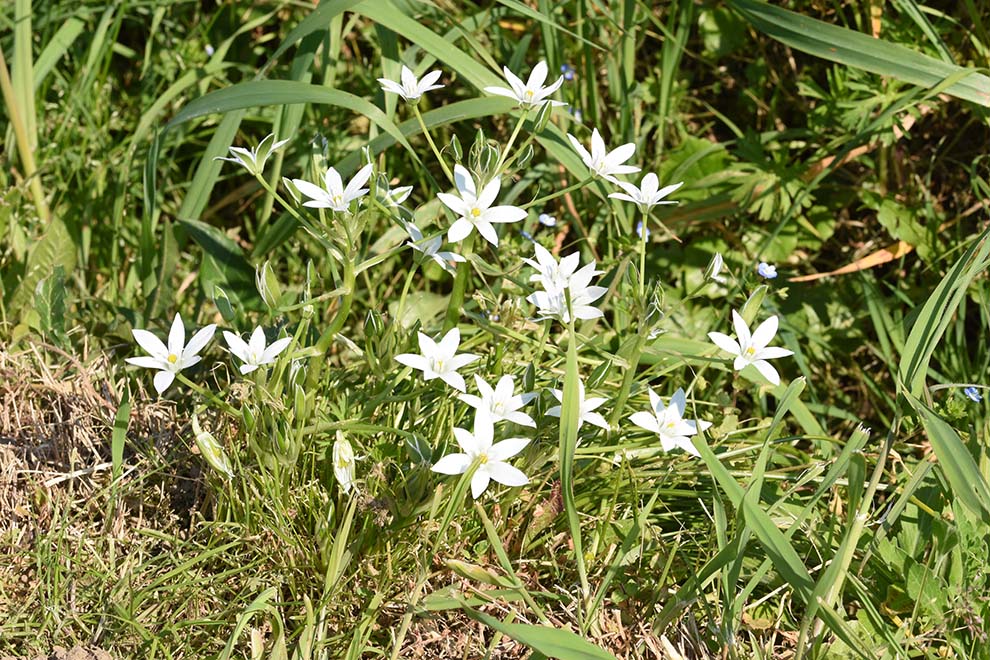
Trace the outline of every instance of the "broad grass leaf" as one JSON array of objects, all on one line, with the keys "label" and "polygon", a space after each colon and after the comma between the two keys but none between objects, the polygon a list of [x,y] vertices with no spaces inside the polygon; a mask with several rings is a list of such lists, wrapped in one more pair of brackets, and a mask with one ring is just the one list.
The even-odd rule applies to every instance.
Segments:
[{"label": "broad grass leaf", "polygon": [[506,623],[462,604],[463,610],[472,618],[531,648],[549,658],[556,658],[560,660],[616,660],[614,655],[594,645],[572,631],[539,625],[516,623]]},{"label": "broad grass leaf", "polygon": [[903,45],[874,38],[869,35],[831,24],[756,0],[729,0],[728,5],[739,12],[761,32],[797,50],[828,60],[927,88],[935,87],[947,79],[956,78],[943,92],[985,107],[990,106],[990,78],[974,69],[962,67],[930,57]]}]

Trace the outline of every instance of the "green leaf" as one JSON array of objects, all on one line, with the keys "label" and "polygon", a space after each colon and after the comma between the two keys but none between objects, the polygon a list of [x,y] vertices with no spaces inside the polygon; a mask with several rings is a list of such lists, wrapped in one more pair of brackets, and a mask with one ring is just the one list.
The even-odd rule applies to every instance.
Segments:
[{"label": "green leaf", "polygon": [[263,76],[274,64],[280,56],[286,52],[289,48],[304,38],[316,31],[325,30],[331,19],[343,12],[350,10],[362,0],[323,0],[313,11],[294,28],[288,34],[270,58],[262,68],[259,75]]},{"label": "green leaf", "polygon": [[41,331],[45,334],[60,338],[64,335],[65,327],[65,271],[63,265],[56,265],[51,275],[40,281],[36,287],[35,300],[35,309],[38,313]]},{"label": "green leaf", "polygon": [[367,117],[416,156],[411,146],[393,122],[376,106],[362,98],[340,90],[314,84],[284,80],[255,80],[237,84],[230,87],[209,93],[188,103],[166,126],[167,130],[194,118],[209,114],[219,114],[253,107],[305,103],[325,104],[341,107]]},{"label": "green leaf", "polygon": [[727,4],[739,12],[763,33],[795,49],[824,59],[928,88],[935,87],[947,79],[954,79],[943,91],[948,94],[985,106],[990,106],[990,78],[971,68],[960,67],[928,56],[902,45],[874,38],[866,34],[830,24],[756,0],[729,0]]},{"label": "green leaf", "polygon": [[615,656],[592,644],[572,631],[544,626],[518,623],[506,623],[473,609],[462,603],[463,610],[472,618],[531,648],[547,657],[562,660],[616,660]]}]

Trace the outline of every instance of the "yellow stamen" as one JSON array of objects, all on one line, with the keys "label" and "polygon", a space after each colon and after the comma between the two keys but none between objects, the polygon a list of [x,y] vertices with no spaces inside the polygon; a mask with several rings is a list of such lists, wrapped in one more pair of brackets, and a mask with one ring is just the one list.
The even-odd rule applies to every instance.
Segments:
[{"label": "yellow stamen", "polygon": [[746,354],[750,356],[754,355],[755,353],[755,349],[752,347],[750,347],[746,349]]},{"label": "yellow stamen", "polygon": [[472,216],[478,218],[481,214],[481,210],[476,207],[471,209],[471,212]]},{"label": "yellow stamen", "polygon": [[178,359],[177,355],[173,353],[170,353],[167,358],[167,361],[172,364],[176,363]]},{"label": "yellow stamen", "polygon": [[479,459],[480,464],[486,464],[489,460],[488,456],[484,454],[482,454]]}]

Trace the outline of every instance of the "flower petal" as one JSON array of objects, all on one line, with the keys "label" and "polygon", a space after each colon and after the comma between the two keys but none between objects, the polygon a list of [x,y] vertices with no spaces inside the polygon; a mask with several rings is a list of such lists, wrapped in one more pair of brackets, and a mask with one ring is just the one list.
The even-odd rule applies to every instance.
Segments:
[{"label": "flower petal", "polygon": [[722,333],[716,332],[709,332],[708,335],[711,341],[719,348],[724,351],[737,356],[741,354],[741,349],[738,342],[734,339]]},{"label": "flower petal", "polygon": [[169,371],[161,371],[154,376],[153,383],[156,390],[159,395],[163,394],[175,379],[175,374]]},{"label": "flower petal", "polygon": [[659,424],[656,415],[652,413],[643,411],[645,412],[637,412],[628,417],[629,421],[643,429],[659,434],[660,430]]},{"label": "flower petal", "polygon": [[155,335],[149,331],[141,329],[133,329],[132,334],[135,340],[140,347],[152,356],[164,359],[168,356],[168,349],[162,341]]},{"label": "flower petal", "polygon": [[499,461],[503,461],[516,455],[529,445],[531,439],[523,438],[510,438],[494,444],[488,451],[487,454],[490,460]]},{"label": "flower petal", "polygon": [[476,499],[482,495],[487,488],[490,482],[490,473],[484,468],[487,466],[481,466],[472,477],[471,486],[472,497]]},{"label": "flower petal", "polygon": [[778,329],[778,317],[774,315],[768,318],[760,324],[752,334],[752,345],[758,350],[768,345],[773,339],[777,333]]},{"label": "flower petal", "polygon": [[185,334],[184,325],[180,315],[177,313],[173,321],[168,337],[167,345],[168,349],[168,353],[178,356],[182,353],[185,342]]},{"label": "flower petal", "polygon": [[529,483],[529,478],[522,472],[518,469],[504,462],[494,462],[487,465],[487,471],[495,481],[504,485],[512,487],[517,487]]},{"label": "flower petal", "polygon": [[448,475],[453,475],[462,474],[467,471],[471,463],[471,458],[465,454],[461,453],[455,453],[446,455],[440,459],[431,467],[431,471]]},{"label": "flower petal", "polygon": [[764,360],[758,360],[752,363],[755,368],[772,384],[776,386],[780,384],[780,378],[778,373],[774,367],[768,362]]}]

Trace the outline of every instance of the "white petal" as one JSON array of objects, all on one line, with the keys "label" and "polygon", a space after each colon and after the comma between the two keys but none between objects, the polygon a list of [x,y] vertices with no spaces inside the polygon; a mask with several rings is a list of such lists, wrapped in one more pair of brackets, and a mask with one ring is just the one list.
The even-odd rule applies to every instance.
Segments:
[{"label": "white petal", "polygon": [[449,475],[463,474],[467,470],[471,463],[471,459],[466,454],[460,453],[456,453],[447,455],[438,460],[437,463],[432,466],[431,470],[438,473]]},{"label": "white petal", "polygon": [[466,385],[463,377],[455,372],[448,372],[439,375],[440,379],[452,387],[461,392],[466,392]]},{"label": "white petal", "polygon": [[472,497],[476,499],[482,495],[489,485],[490,480],[490,476],[488,472],[485,468],[487,466],[481,466],[472,477],[471,486]]},{"label": "white petal", "polygon": [[632,423],[646,430],[659,434],[660,430],[659,424],[655,414],[647,412],[636,412],[628,418]]},{"label": "white petal", "polygon": [[454,173],[455,185],[458,190],[463,196],[465,193],[470,195],[472,199],[476,198],[476,188],[474,180],[469,170],[460,164],[455,164],[454,169]]},{"label": "white petal", "polygon": [[636,147],[634,143],[628,143],[620,146],[608,153],[605,159],[606,163],[611,167],[620,165],[630,159],[635,153]]},{"label": "white petal", "polygon": [[793,355],[793,351],[780,347],[766,347],[756,352],[760,360],[761,359],[773,359],[787,357]]},{"label": "white petal", "polygon": [[502,441],[491,446],[487,453],[491,460],[499,461],[503,461],[516,455],[529,445],[530,440],[526,438],[510,438]]},{"label": "white petal", "polygon": [[758,360],[752,363],[755,368],[772,384],[776,386],[780,384],[780,380],[779,375],[775,368],[768,362],[764,360]]},{"label": "white petal", "polygon": [[125,361],[129,364],[143,368],[158,369],[164,369],[166,364],[168,363],[159,358],[147,356],[140,356],[138,357],[125,358]]},{"label": "white petal", "polygon": [[329,167],[324,176],[324,182],[326,190],[330,193],[330,197],[343,194],[343,184],[341,176],[334,167]]},{"label": "white petal", "polygon": [[459,399],[471,407],[476,409],[480,408],[483,404],[482,399],[474,395],[465,394],[461,394],[457,396]]},{"label": "white petal", "polygon": [[292,337],[285,337],[274,342],[263,352],[261,362],[266,363],[273,361],[284,349],[288,347],[292,340]]},{"label": "white petal", "polygon": [[308,181],[300,179],[292,179],[292,182],[300,193],[313,200],[324,201],[328,199],[328,193],[322,188]]},{"label": "white petal", "polygon": [[460,343],[460,333],[458,328],[454,327],[446,333],[437,345],[437,350],[439,354],[446,356],[453,356],[455,353]]},{"label": "white petal", "polygon": [[479,218],[474,225],[483,238],[496,247],[498,246],[499,242],[498,236],[493,226],[487,221]]},{"label": "white petal", "polygon": [[758,350],[766,346],[772,341],[776,334],[778,329],[778,316],[771,316],[757,327],[752,336],[752,345]]},{"label": "white petal", "polygon": [[463,218],[459,218],[449,227],[447,236],[448,242],[455,243],[459,242],[468,236],[474,227],[469,221]]},{"label": "white petal", "polygon": [[189,344],[183,349],[183,358],[191,357],[199,353],[209,342],[213,338],[216,328],[216,324],[209,324],[201,329],[190,339]]},{"label": "white petal", "polygon": [[167,345],[169,354],[181,355],[183,349],[185,344],[185,334],[184,325],[180,315],[177,313],[173,321],[168,337]]},{"label": "white petal", "polygon": [[154,376],[153,383],[156,390],[159,395],[163,394],[172,383],[175,377],[175,374],[169,371],[161,371]]},{"label": "white petal", "polygon": [[499,177],[495,177],[484,187],[478,196],[475,205],[482,210],[487,209],[491,206],[498,195],[501,185]]},{"label": "white petal", "polygon": [[227,343],[231,353],[243,361],[247,361],[247,358],[250,346],[237,335],[228,331],[223,331],[223,336]]},{"label": "white petal", "polygon": [[529,483],[528,477],[518,469],[504,462],[496,462],[487,464],[487,471],[493,479],[497,482],[507,486],[514,487],[521,486]]},{"label": "white petal", "polygon": [[733,324],[740,347],[747,347],[751,345],[751,335],[747,324],[740,314],[736,311],[732,309],[732,316]]},{"label": "white petal", "polygon": [[527,217],[527,211],[517,207],[508,205],[504,205],[487,209],[482,215],[483,220],[490,223],[508,223],[520,221]]},{"label": "white petal", "polygon": [[428,366],[428,362],[426,358],[421,355],[413,354],[401,354],[394,357],[395,361],[414,369],[425,371]]},{"label": "white petal", "polygon": [[155,335],[147,330],[139,329],[133,329],[132,332],[133,337],[140,347],[152,356],[159,357],[163,359],[168,355],[168,349],[162,341]]},{"label": "white petal", "polygon": [[709,332],[708,335],[711,341],[719,348],[724,351],[737,356],[741,354],[741,349],[738,342],[725,334],[717,332]]},{"label": "white petal", "polygon": [[373,166],[369,163],[360,169],[352,178],[349,182],[344,192],[344,197],[349,200],[354,199],[361,194],[359,191],[369,179],[373,170]]},{"label": "white petal", "polygon": [[607,431],[609,430],[609,426],[606,420],[601,414],[593,412],[589,412],[582,415],[582,420],[591,424],[599,427]]},{"label": "white petal", "polygon": [[536,90],[542,88],[548,73],[548,67],[546,62],[541,60],[533,69],[527,81],[526,87],[532,90]]}]

